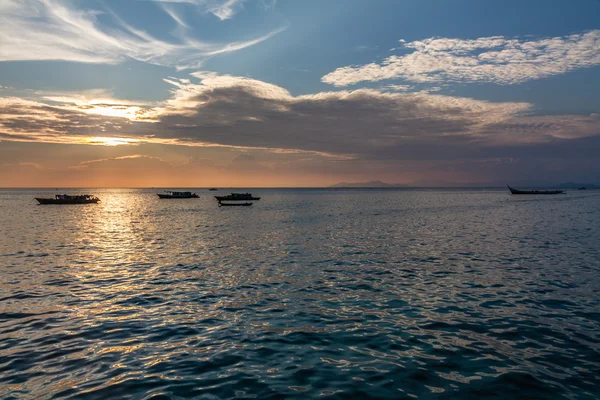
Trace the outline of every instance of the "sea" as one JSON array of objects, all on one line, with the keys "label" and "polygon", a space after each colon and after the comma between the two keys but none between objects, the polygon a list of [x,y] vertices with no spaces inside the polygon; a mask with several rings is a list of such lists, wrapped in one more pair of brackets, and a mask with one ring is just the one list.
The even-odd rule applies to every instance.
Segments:
[{"label": "sea", "polygon": [[[0,399],[595,399],[600,398],[600,191],[590,190],[550,196],[512,196],[504,189],[239,189],[189,189],[201,194],[199,199],[159,200],[154,189],[0,189]],[[33,198],[60,194],[95,193],[102,201],[95,205],[41,206]],[[250,191],[261,198],[250,207],[218,207],[213,194]]]}]

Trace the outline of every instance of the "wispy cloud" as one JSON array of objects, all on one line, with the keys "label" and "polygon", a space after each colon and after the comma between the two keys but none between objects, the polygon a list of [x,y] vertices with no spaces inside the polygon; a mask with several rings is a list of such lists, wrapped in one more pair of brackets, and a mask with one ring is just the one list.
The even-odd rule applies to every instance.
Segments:
[{"label": "wispy cloud", "polygon": [[[285,26],[253,39],[223,43],[207,42],[182,35],[177,43],[157,39],[146,32],[129,25],[112,12],[106,17],[112,17],[113,25],[102,24],[97,17],[101,12],[97,10],[76,9],[56,0],[4,0],[1,7],[0,20],[0,61],[29,60],[62,60],[92,63],[105,63],[114,64],[130,58],[154,64],[175,67],[179,69],[197,67],[209,57],[224,53],[232,52],[255,45],[270,38],[285,29]],[[182,26],[186,25],[181,17],[166,7],[165,12]],[[235,5],[231,4],[221,11],[214,11],[226,14],[224,10]]]},{"label": "wispy cloud", "polygon": [[183,3],[195,5],[203,12],[212,14],[222,20],[230,19],[243,7],[243,3],[247,0],[147,0],[163,3]]},{"label": "wispy cloud", "polygon": [[510,85],[561,74],[578,69],[600,65],[600,30],[593,30],[588,32],[559,37],[536,39],[518,39],[499,36],[474,39],[432,38],[410,42],[400,41],[401,45],[398,49],[413,51],[405,55],[394,55],[387,58],[381,63],[373,63],[357,66],[348,66],[339,68],[323,77],[323,82],[337,86],[347,86],[363,81],[378,81],[398,78],[412,82],[425,83],[448,82],[487,82],[505,85]]},{"label": "wispy cloud", "polygon": [[415,88],[414,87],[410,85],[406,85],[395,84],[391,85],[387,85],[382,88],[384,90],[394,91],[399,92],[406,92],[410,91]]},{"label": "wispy cloud", "polygon": [[131,154],[133,155],[120,156],[116,157],[99,159],[89,160],[83,161],[76,165],[68,167],[74,169],[80,169],[87,168],[91,164],[99,163],[103,163],[107,161],[113,161],[133,159],[143,158],[147,158],[156,159],[160,161],[164,161],[159,158],[140,154]]},{"label": "wispy cloud", "polygon": [[189,29],[189,28],[188,24],[184,21],[183,17],[178,14],[172,7],[166,4],[161,4],[161,8],[173,19],[177,24],[180,28],[182,28]]}]

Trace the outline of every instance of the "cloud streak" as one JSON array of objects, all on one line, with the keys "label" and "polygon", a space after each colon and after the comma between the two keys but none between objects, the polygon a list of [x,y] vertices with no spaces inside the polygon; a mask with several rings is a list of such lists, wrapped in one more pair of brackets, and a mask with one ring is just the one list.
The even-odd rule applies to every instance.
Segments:
[{"label": "cloud streak", "polygon": [[[169,42],[155,38],[146,32],[131,26],[112,13],[103,16],[112,18],[113,24],[109,25],[101,23],[98,17],[102,12],[95,10],[84,10],[72,8],[56,0],[4,0],[0,10],[0,61],[33,60],[61,60],[90,63],[116,64],[128,58],[164,66],[175,67],[179,69],[197,67],[210,56],[237,51],[260,43],[281,32],[285,26],[253,39],[221,43],[203,41],[182,35],[178,42]],[[164,9],[167,14],[181,25],[185,25],[182,19],[171,10]],[[215,7],[214,11],[226,17],[229,7],[234,7],[233,3],[219,11]]]},{"label": "cloud streak", "polygon": [[341,67],[322,77],[323,82],[337,86],[346,86],[366,81],[379,81],[393,79],[402,79],[406,81],[420,83],[459,82],[480,82],[511,85],[562,74],[579,69],[600,65],[600,30],[592,30],[587,32],[558,37],[527,40],[508,38],[502,36],[486,37],[475,39],[439,38],[435,37],[413,42],[400,41],[400,49],[413,52],[403,55],[392,55],[379,64],[373,63],[363,65]]}]

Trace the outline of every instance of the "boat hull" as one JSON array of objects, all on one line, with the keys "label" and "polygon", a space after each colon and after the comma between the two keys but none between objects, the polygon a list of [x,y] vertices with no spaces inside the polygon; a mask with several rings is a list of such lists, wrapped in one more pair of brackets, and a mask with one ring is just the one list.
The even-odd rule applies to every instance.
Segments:
[{"label": "boat hull", "polygon": [[226,206],[226,207],[237,206],[252,206],[253,203],[249,202],[241,203],[223,203],[219,202],[219,206],[221,207]]},{"label": "boat hull", "polygon": [[520,190],[512,188],[509,185],[508,187],[512,195],[549,195],[560,194],[564,194],[565,192],[561,190],[549,190],[545,191],[533,190]]},{"label": "boat hull", "polygon": [[165,194],[157,194],[160,199],[182,199],[199,198],[199,196],[195,194],[188,196],[176,196]]},{"label": "boat hull", "polygon": [[77,200],[69,200],[49,198],[36,198],[36,200],[40,203],[38,204],[47,205],[57,205],[80,204],[95,204],[99,202],[101,200],[97,199]]},{"label": "boat hull", "polygon": [[260,200],[260,197],[244,196],[233,196],[227,195],[229,196],[214,196],[217,201],[239,201],[256,200]]}]

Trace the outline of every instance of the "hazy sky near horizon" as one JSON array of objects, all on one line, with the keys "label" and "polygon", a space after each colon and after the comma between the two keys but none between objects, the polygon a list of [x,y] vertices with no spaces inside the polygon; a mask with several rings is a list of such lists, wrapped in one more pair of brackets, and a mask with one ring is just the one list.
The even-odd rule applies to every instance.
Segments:
[{"label": "hazy sky near horizon", "polygon": [[600,181],[600,0],[527,0],[482,1],[478,0],[301,0],[1,0],[0,5],[0,187],[71,186],[321,186],[343,181],[431,182]]}]

